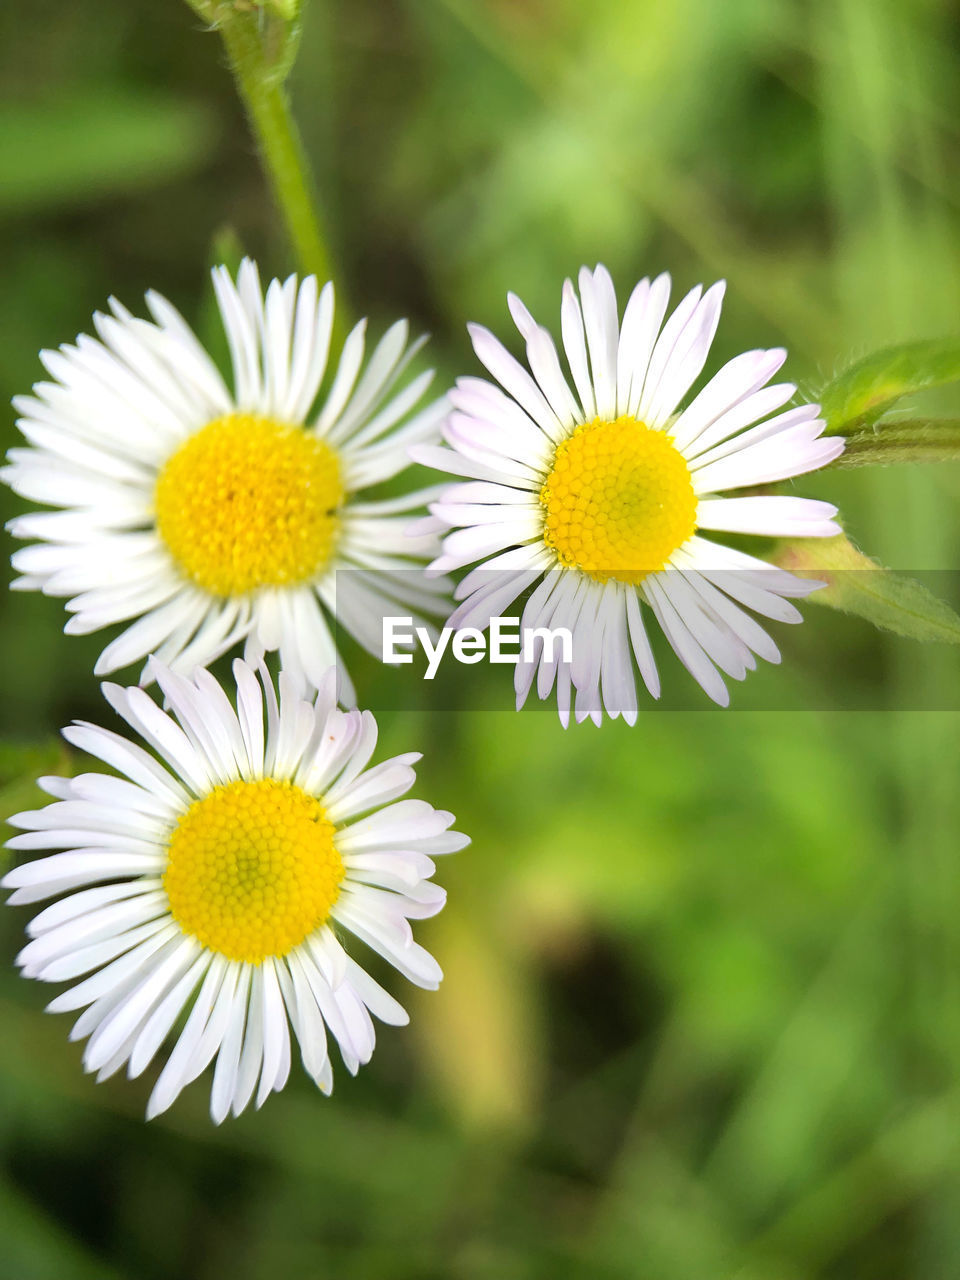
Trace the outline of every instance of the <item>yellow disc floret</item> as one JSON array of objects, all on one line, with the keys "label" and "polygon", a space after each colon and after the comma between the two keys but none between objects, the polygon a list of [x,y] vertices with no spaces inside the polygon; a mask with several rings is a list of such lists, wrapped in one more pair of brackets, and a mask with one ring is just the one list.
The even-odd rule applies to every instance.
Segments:
[{"label": "yellow disc floret", "polygon": [[218,597],[239,596],[261,587],[294,585],[309,580],[331,559],[339,527],[339,511],[345,495],[339,460],[334,449],[305,429],[255,415],[235,413],[214,420],[186,440],[164,465],[156,485],[155,506],[157,529],[179,567],[191,581]]},{"label": "yellow disc floret", "polygon": [[666,432],[649,428],[632,417],[624,416],[612,421],[599,419],[581,425],[557,447],[553,466],[539,493],[544,516],[543,539],[565,567],[578,569],[599,581],[614,580],[636,584],[665,566],[671,556],[696,530],[697,501],[688,465]]},{"label": "yellow disc floret", "polygon": [[185,933],[194,936],[205,946],[233,960],[259,963],[269,956],[284,956],[326,920],[339,894],[345,868],[334,841],[334,830],[320,802],[292,783],[266,779],[221,785],[187,809],[170,837],[167,868],[163,880],[172,915]]}]

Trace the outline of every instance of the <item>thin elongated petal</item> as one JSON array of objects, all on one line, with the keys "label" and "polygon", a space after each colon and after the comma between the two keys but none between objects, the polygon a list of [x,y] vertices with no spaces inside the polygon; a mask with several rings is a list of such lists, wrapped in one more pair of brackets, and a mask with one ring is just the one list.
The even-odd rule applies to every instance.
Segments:
[{"label": "thin elongated petal", "polygon": [[[646,626],[651,613],[683,664],[717,703],[730,700],[720,672],[741,680],[759,658],[779,662],[778,645],[744,610],[789,623],[801,620],[790,600],[818,586],[773,569],[766,575],[699,532],[828,537],[839,531],[832,505],[790,495],[715,496],[788,480],[826,466],[843,452],[843,440],[825,436],[817,405],[785,406],[797,393],[793,383],[768,384],[787,356],[782,349],[748,351],[730,360],[683,406],[705,367],[720,317],[725,285],[697,286],[667,315],[671,283],[667,274],[638,282],[619,322],[614,282],[601,265],[563,283],[559,327],[575,394],[562,368],[555,341],[515,294],[508,294],[509,311],[526,345],[527,369],[485,327],[469,326],[476,353],[494,380],[461,377],[451,398],[454,410],[443,430],[448,449],[419,448],[416,459],[466,481],[448,486],[433,503],[425,535],[446,532],[429,570],[439,574],[470,567],[455,590],[456,605],[446,625],[485,628],[527,590],[522,625],[534,644],[516,663],[514,681],[518,711],[535,686],[540,699],[556,696],[561,721],[637,716],[636,671],[655,699],[661,687]],[[573,637],[572,659],[557,657],[544,637],[554,631]]]},{"label": "thin elongated petal", "polygon": [[[49,1003],[49,1012],[80,1011],[70,1038],[87,1040],[83,1066],[104,1081],[126,1065],[132,1079],[158,1061],[158,1076],[146,1106],[149,1119],[170,1107],[184,1088],[214,1062],[209,1109],[215,1123],[264,1102],[287,1082],[297,1040],[306,1070],[325,1094],[333,1088],[327,1030],[351,1073],[371,1058],[376,1041],[373,1017],[397,1027],[408,1021],[402,1005],[348,954],[350,933],[382,954],[400,974],[422,987],[435,988],[442,974],[434,958],[414,941],[412,922],[437,914],[446,894],[433,880],[436,856],[463,848],[468,838],[451,829],[454,815],[407,795],[416,782],[417,751],[372,764],[379,732],[372,713],[338,708],[336,668],[319,672],[316,687],[288,670],[280,673],[278,693],[266,667],[234,663],[235,699],[201,668],[188,678],[151,659],[151,673],[170,710],[162,710],[143,689],[105,688],[111,702],[165,763],[161,766],[145,748],[92,725],[74,725],[67,736],[125,776],[90,773],[41,780],[52,801],[44,808],[15,815],[12,848],[53,851],[10,870],[3,880],[15,903],[57,899],[37,912],[16,962],[26,978],[71,984]],[[272,295],[271,323],[282,327],[281,307],[292,313],[297,296],[289,287]],[[287,390],[275,369],[270,393],[281,396]],[[250,276],[244,308],[256,320]]]},{"label": "thin elongated petal", "polygon": [[[323,625],[305,610],[305,599],[322,616],[336,574],[370,568],[369,521],[353,519],[354,495],[407,469],[410,447],[437,448],[449,406],[443,399],[422,407],[433,371],[408,372],[425,339],[410,340],[408,322],[396,321],[366,357],[366,321],[354,327],[327,378],[334,316],[333,285],[294,276],[262,284],[256,264],[245,259],[235,278],[221,265],[213,270],[214,293],[230,356],[233,386],[227,384],[182,316],[158,293],[146,295],[151,319],[138,318],[116,300],[93,318],[98,338],[81,335],[74,344],[40,355],[50,377],[16,400],[25,447],[11,449],[0,477],[23,497],[61,510],[21,515],[11,525],[12,533],[33,543],[14,554],[15,588],[66,597],[68,634],[90,634],[121,622],[128,625],[104,647],[95,667],[99,676],[141,663],[151,654],[185,676],[241,644],[279,653],[281,665],[315,681],[332,659],[312,643]],[[261,449],[256,465],[228,458],[231,431],[250,444],[252,423],[289,435],[291,426],[327,443],[327,463],[341,492],[330,504],[331,537],[315,538],[312,515],[287,525],[291,489],[294,509],[316,499],[316,483],[279,457],[277,445]],[[376,520],[376,565],[409,611],[418,601],[417,574],[438,551],[436,536],[407,537],[405,520]],[[219,533],[209,532],[210,512],[185,503],[191,465],[197,468],[196,494],[220,479],[231,500],[217,504]],[[178,511],[172,517],[161,487],[175,461]],[[225,456],[189,454],[200,436]],[[271,548],[288,540],[290,557],[263,551],[261,563],[252,547]],[[194,562],[191,538],[202,548],[203,571]],[[252,542],[247,531],[259,527],[273,532]],[[252,476],[249,483],[236,472],[243,465]],[[347,631],[353,618],[335,619]]]}]

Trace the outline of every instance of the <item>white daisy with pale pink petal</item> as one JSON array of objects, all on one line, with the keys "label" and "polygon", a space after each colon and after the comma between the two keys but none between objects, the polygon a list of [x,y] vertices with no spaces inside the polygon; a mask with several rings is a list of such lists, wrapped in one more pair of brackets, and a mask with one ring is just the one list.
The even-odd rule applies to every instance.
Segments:
[{"label": "white daisy with pale pink petal", "polygon": [[[407,321],[394,323],[366,358],[366,320],[350,331],[337,361],[330,361],[334,323],[334,288],[311,277],[274,280],[263,290],[255,263],[245,260],[234,280],[225,267],[214,268],[213,285],[232,365],[230,384],[175,307],[154,291],[146,296],[151,319],[137,318],[113,298],[110,313],[93,317],[97,334],[40,354],[50,377],[14,402],[28,447],[12,448],[0,477],[25,499],[58,509],[18,515],[7,528],[32,544],[14,552],[15,589],[68,597],[66,632],[85,634],[126,623],[98,657],[96,674],[105,675],[154,655],[186,674],[243,642],[248,661],[277,650],[284,668],[314,684],[339,657],[332,620],[379,656],[384,613],[435,617],[446,610],[446,584],[426,579],[422,569],[438,549],[435,537],[407,537],[410,514],[422,510],[430,492],[414,491],[387,498],[363,493],[409,468],[408,445],[439,438],[444,400],[417,409],[432,379],[432,370],[404,378],[423,341],[410,342]],[[353,688],[343,671],[342,697],[353,703]]]},{"label": "white daisy with pale pink petal", "polygon": [[444,432],[447,447],[420,444],[410,451],[418,461],[468,480],[452,486],[430,507],[436,522],[448,531],[432,570],[445,573],[474,566],[457,587],[458,606],[447,625],[485,627],[524,596],[521,627],[570,630],[573,654],[539,643],[531,659],[517,661],[515,682],[519,708],[535,683],[541,700],[556,694],[561,720],[622,716],[633,724],[638,712],[635,670],[656,698],[661,684],[645,625],[652,614],[677,656],[711,698],[725,706],[730,699],[723,675],[741,681],[759,658],[779,662],[777,644],[752,614],[787,623],[802,620],[790,597],[802,597],[818,586],[718,541],[717,534],[751,534],[772,537],[829,537],[839,532],[834,505],[794,495],[736,493],[781,482],[825,466],[843,452],[843,439],[824,436],[825,424],[815,403],[786,408],[797,390],[791,382],[770,383],[787,356],[783,349],[749,351],[727,362],[685,406],[683,402],[705,366],[720,316],[724,285],[692,289],[667,318],[671,279],[666,274],[637,284],[620,319],[611,274],[603,266],[579,272],[579,295],[568,279],[562,294],[561,331],[569,378],[552,337],[515,295],[509,295],[510,312],[526,345],[527,369],[483,326],[468,326],[477,356],[495,381],[467,376],[458,380]]},{"label": "white daisy with pale pink petal", "polygon": [[171,710],[163,711],[143,689],[104,685],[103,694],[144,745],[93,724],[77,723],[64,732],[71,745],[115,770],[39,780],[55,802],[9,819],[21,831],[7,847],[45,855],[14,868],[3,878],[11,906],[53,899],[26,926],[31,939],[16,958],[25,977],[68,985],[48,1006],[49,1012],[79,1012],[70,1039],[87,1039],[83,1066],[102,1080],[124,1068],[138,1078],[159,1056],[164,1058],[147,1106],[148,1118],[168,1109],[186,1086],[213,1063],[210,1109],[216,1123],[283,1088],[290,1073],[292,1046],[298,1044],[305,1071],[326,1094],[334,1083],[328,1040],[332,1040],[351,1074],[370,1059],[376,1039],[373,1017],[393,1026],[408,1022],[406,1011],[351,953],[350,938],[358,939],[419,988],[436,989],[442,976],[436,960],[414,940],[410,921],[434,916],[444,905],[445,891],[433,882],[434,857],[462,849],[469,841],[451,828],[454,815],[409,797],[419,753],[402,754],[370,768],[378,727],[371,713],[337,708],[333,667],[312,698],[287,674],[280,674],[278,698],[268,672],[236,661],[236,701],[203,669],[188,679],[151,660],[151,670]]}]

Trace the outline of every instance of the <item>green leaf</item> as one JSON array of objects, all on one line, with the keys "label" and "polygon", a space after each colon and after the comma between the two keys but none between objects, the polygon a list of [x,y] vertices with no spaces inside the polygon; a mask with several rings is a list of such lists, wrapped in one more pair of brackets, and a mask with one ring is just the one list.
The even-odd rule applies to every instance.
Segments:
[{"label": "green leaf", "polygon": [[950,338],[941,340],[921,341],[884,349],[864,358],[826,384],[819,396],[828,434],[846,434],[853,427],[863,427],[876,421],[886,409],[902,396],[960,380],[960,338]]},{"label": "green leaf", "polygon": [[149,91],[107,91],[99,87],[84,94],[66,93],[44,102],[4,103],[0,109],[0,213],[20,213],[30,209],[90,202],[104,195],[160,185],[182,171],[193,169],[210,151],[216,138],[210,113],[199,105]]},{"label": "green leaf", "polygon": [[778,565],[799,575],[827,582],[826,587],[810,596],[809,601],[862,617],[877,627],[916,640],[960,644],[960,616],[946,603],[935,596],[919,581],[884,568],[858,550],[844,534],[831,539],[782,540],[774,551],[773,559]]},{"label": "green leaf", "polygon": [[960,459],[960,418],[941,418],[937,419],[912,419],[884,420],[847,434],[845,450],[832,465],[842,469],[872,465],[886,465],[903,462],[940,462]]}]

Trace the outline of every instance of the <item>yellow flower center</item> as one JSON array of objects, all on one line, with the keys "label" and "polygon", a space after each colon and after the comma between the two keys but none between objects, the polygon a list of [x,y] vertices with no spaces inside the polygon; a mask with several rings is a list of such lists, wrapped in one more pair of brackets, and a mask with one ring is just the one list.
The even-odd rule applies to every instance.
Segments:
[{"label": "yellow flower center", "polygon": [[233,960],[260,963],[268,956],[284,956],[326,920],[338,897],[345,869],[334,841],[334,830],[320,802],[290,782],[267,780],[237,781],[218,787],[187,809],[169,839],[168,864],[163,880],[172,915],[185,933],[195,936],[205,946]]},{"label": "yellow flower center", "polygon": [[688,465],[668,434],[651,428],[627,415],[612,421],[597,419],[582,425],[557,447],[552,468],[539,494],[544,515],[543,538],[564,566],[578,569],[598,581],[614,580],[636,584],[665,566],[673,553],[695,532],[697,502]]},{"label": "yellow flower center", "polygon": [[188,578],[217,597],[241,595],[261,587],[291,585],[308,581],[330,560],[339,529],[339,510],[345,495],[339,460],[333,448],[304,429],[250,414],[232,413],[209,423],[185,441],[163,466],[155,488],[156,527],[172,555]]}]

